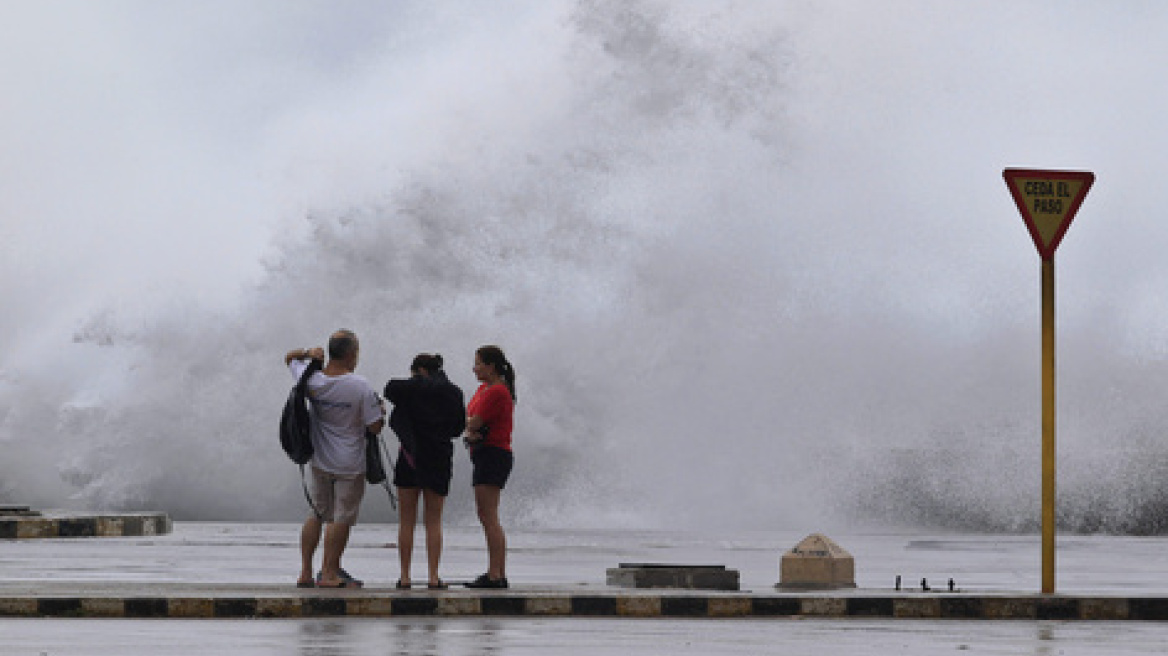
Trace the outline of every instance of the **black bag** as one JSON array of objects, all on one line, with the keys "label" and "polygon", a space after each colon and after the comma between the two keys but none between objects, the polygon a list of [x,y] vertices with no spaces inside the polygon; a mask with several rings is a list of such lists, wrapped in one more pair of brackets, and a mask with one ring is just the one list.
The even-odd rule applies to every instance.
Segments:
[{"label": "black bag", "polygon": [[[393,461],[387,453],[379,435],[366,430],[366,479],[368,483],[375,485],[379,484],[386,490],[392,509],[397,510],[397,501],[389,482],[387,471],[393,468]],[[386,463],[390,464],[388,469]]]},{"label": "black bag", "polygon": [[387,480],[387,476],[386,471],[382,457],[380,445],[380,437],[368,430],[365,431],[366,443],[366,479],[369,484],[379,484]]},{"label": "black bag", "polygon": [[312,458],[313,450],[310,433],[311,429],[311,417],[307,397],[308,380],[314,372],[321,371],[322,363],[318,360],[312,360],[290,393],[282,414],[280,425],[280,443],[286,454],[298,465],[304,465]]},{"label": "black bag", "polygon": [[300,467],[303,488],[307,502],[318,518],[323,516],[312,500],[307,484],[304,467],[311,459],[314,451],[311,440],[311,415],[307,397],[308,381],[312,374],[322,369],[322,361],[313,359],[309,364],[290,393],[282,414],[280,425],[280,439],[281,445],[288,457]]}]

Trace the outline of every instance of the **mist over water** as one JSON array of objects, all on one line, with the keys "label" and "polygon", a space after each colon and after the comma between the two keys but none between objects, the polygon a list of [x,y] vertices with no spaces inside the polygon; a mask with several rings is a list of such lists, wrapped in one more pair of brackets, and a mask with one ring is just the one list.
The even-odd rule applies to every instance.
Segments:
[{"label": "mist over water", "polygon": [[[360,372],[379,388],[419,351],[438,351],[468,396],[474,347],[502,345],[518,371],[516,470],[504,504],[509,521],[540,526],[823,527],[890,524],[996,531],[1035,531],[1039,520],[1038,259],[999,174],[1007,166],[1088,169],[1099,178],[1058,254],[1060,517],[1069,531],[1163,532],[1168,335],[1164,228],[1154,194],[1167,150],[1158,126],[1168,87],[1147,83],[1163,70],[1168,9],[1133,1],[1103,8],[1042,2],[955,7],[905,2],[896,13],[862,3],[577,2],[350,4],[340,11],[316,4],[85,5],[1,8],[5,83],[26,92],[4,110],[0,165],[11,187],[0,195],[5,351],[0,367],[0,500],[50,507],[161,508],[180,518],[292,519],[304,513],[296,471],[276,445],[276,418],[291,380],[281,365],[286,350],[320,343],[337,327],[353,328],[363,340]],[[459,451],[450,507],[457,521],[470,518],[469,461]],[[383,495],[369,490],[366,517],[390,517]],[[36,27],[49,43],[19,37]]]}]

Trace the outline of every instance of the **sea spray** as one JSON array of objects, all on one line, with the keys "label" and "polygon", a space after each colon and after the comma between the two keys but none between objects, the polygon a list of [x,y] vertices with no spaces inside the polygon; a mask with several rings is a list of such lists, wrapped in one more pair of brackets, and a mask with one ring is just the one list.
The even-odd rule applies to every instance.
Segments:
[{"label": "sea spray", "polygon": [[[766,526],[822,528],[829,522],[897,523],[1004,531],[1032,530],[1037,486],[1037,310],[1027,242],[1000,187],[1000,154],[957,132],[918,128],[944,116],[916,98],[876,94],[884,70],[912,73],[885,50],[834,68],[850,46],[830,36],[831,12],[792,4],[583,1],[524,5],[512,20],[475,12],[448,25],[418,4],[409,20],[435,39],[367,39],[326,77],[313,67],[301,94],[285,94],[272,112],[248,114],[247,129],[224,130],[262,170],[249,181],[267,190],[246,205],[279,211],[275,237],[233,299],[207,301],[193,282],[163,297],[134,286],[112,298],[58,296],[49,321],[0,362],[0,439],[12,455],[0,461],[0,494],[24,504],[166,510],[179,519],[296,519],[304,514],[296,473],[276,446],[277,414],[291,380],[281,363],[285,350],[319,344],[337,327],[353,329],[363,340],[359,371],[379,387],[421,351],[443,353],[452,379],[470,394],[472,350],[485,342],[503,345],[518,372],[516,471],[503,505],[509,521],[542,526]],[[1063,515],[1070,529],[1157,532],[1162,413],[1156,401],[1164,367],[1155,332],[1116,343],[1129,322],[1115,312],[1106,331],[1069,295],[1063,330]],[[450,508],[453,521],[473,522],[466,455],[459,450]],[[902,27],[903,17],[852,7],[846,25]],[[963,116],[982,102],[942,88],[930,99]],[[216,248],[201,245],[190,278],[216,277]],[[918,163],[940,141],[963,162]],[[173,244],[156,237],[139,246],[160,259]],[[1065,247],[1067,264],[1086,257],[1071,235]],[[392,516],[370,496],[368,518]],[[94,269],[97,282],[132,278]],[[24,285],[8,299],[37,296]],[[237,228],[219,218],[227,242]],[[1081,284],[1070,268],[1063,289]]]}]

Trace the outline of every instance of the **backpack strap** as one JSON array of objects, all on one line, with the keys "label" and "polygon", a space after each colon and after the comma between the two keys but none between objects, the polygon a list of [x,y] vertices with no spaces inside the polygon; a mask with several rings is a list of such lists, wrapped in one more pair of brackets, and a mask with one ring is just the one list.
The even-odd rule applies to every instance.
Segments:
[{"label": "backpack strap", "polygon": [[312,499],[308,488],[304,464],[299,464],[302,481],[302,485],[307,502],[318,520],[323,520],[323,514],[317,507]]},{"label": "backpack strap", "polygon": [[385,443],[378,434],[372,437],[376,442],[379,449],[383,456],[383,461],[387,475],[386,479],[379,483],[387,492],[392,509],[396,511],[398,509],[397,500],[392,490],[390,482],[391,476],[389,475],[394,469],[394,461],[389,455]]},{"label": "backpack strap", "polygon": [[[297,384],[298,392],[302,399],[307,400],[307,394],[308,382],[312,375],[323,368],[323,361],[316,359],[311,359]],[[323,514],[315,504],[311,496],[307,483],[307,477],[305,471],[305,464],[299,464],[305,497],[309,505],[317,519],[323,519]],[[310,416],[310,423],[315,422],[315,417]]]}]

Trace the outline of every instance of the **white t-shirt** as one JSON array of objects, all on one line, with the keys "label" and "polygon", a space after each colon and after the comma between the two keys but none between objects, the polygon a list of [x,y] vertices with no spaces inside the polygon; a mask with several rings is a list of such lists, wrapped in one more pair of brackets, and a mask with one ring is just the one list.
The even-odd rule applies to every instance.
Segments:
[{"label": "white t-shirt", "polygon": [[[365,428],[384,416],[376,394],[365,378],[354,373],[331,377],[317,371],[308,380],[308,394],[313,417],[311,435],[314,451],[312,465],[324,471],[336,474],[365,474]],[[309,364],[307,360],[294,360],[288,365],[293,376],[297,381]]]}]

